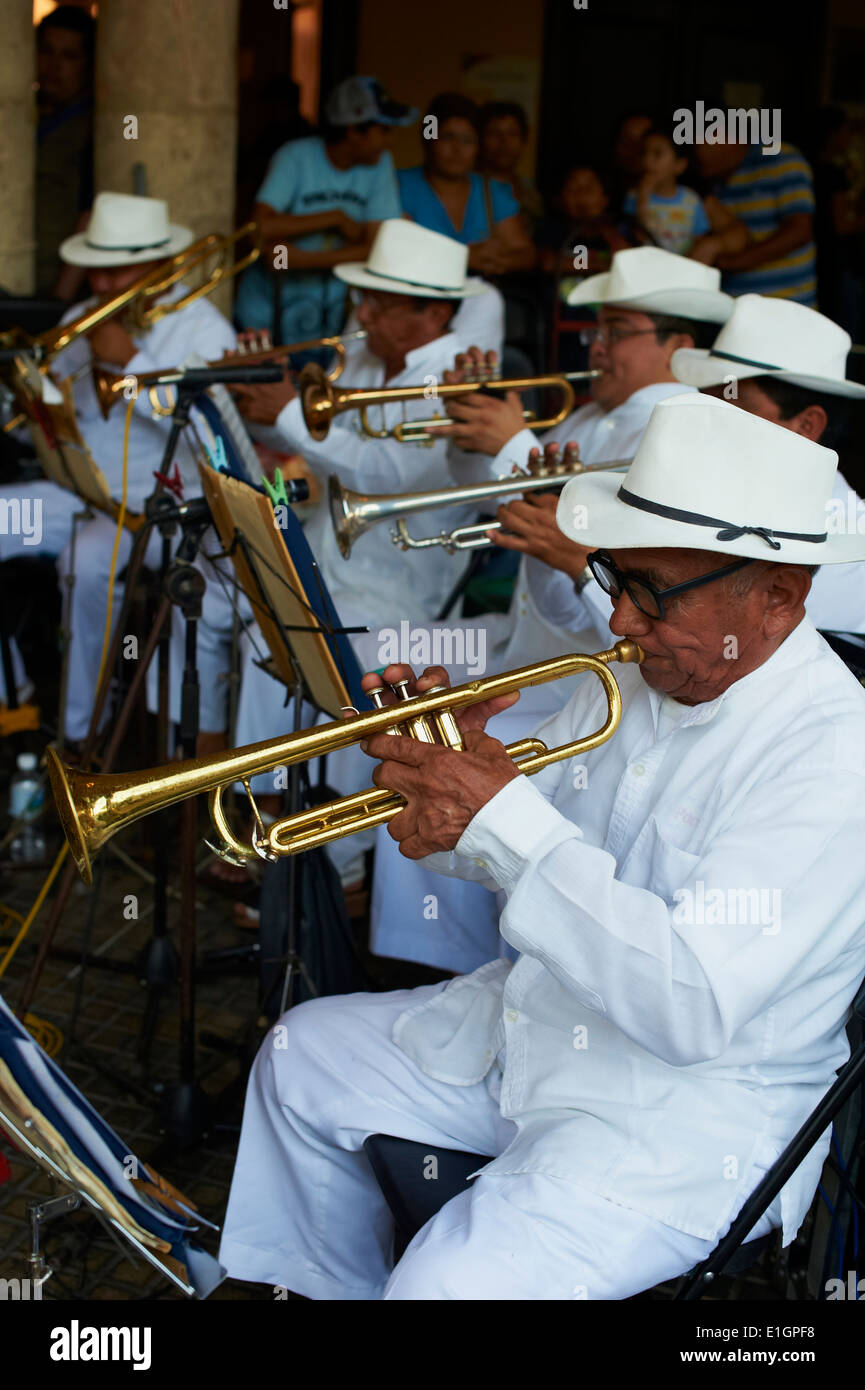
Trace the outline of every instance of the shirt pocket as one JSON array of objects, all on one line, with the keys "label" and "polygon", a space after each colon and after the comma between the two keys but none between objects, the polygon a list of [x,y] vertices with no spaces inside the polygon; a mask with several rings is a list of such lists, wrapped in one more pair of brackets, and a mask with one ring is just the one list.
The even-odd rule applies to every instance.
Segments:
[{"label": "shirt pocket", "polygon": [[646,849],[649,858],[648,889],[672,907],[677,902],[676,893],[691,882],[701,855],[679,848],[661,832],[654,817],[649,822]]}]

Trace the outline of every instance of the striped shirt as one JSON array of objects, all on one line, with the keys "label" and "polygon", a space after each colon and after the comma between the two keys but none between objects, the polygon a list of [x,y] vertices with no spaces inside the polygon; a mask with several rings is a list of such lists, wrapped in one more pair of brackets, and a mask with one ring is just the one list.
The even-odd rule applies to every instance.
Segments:
[{"label": "striped shirt", "polygon": [[[740,166],[713,191],[730,212],[744,222],[754,239],[759,241],[775,233],[786,218],[799,212],[813,215],[815,207],[810,167],[797,148],[783,142],[778,153],[763,155],[760,145],[750,146]],[[787,298],[812,306],[816,305],[815,245],[811,240],[781,257],[751,269],[723,274],[722,289],[733,295],[753,293]]]}]

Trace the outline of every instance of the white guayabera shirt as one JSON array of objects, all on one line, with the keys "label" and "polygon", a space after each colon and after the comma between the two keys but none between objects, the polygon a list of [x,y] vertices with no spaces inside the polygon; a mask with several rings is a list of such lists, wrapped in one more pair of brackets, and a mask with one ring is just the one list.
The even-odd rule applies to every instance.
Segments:
[{"label": "white guayabera shirt", "polygon": [[[519,1133],[488,1173],[541,1172],[566,1179],[702,1239],[715,1239],[827,1089],[848,1053],[844,1017],[865,970],[865,694],[805,618],[770,659],[714,700],[657,720],[664,701],[647,688],[637,667],[615,667],[625,706],[620,728],[611,741],[580,758],[510,782],[473,818],[453,854],[431,856],[429,866],[505,890],[501,935],[522,953],[516,963],[492,961],[399,1017],[393,1039],[426,1073],[460,1086],[485,1078]],[[606,707],[597,681],[586,675],[572,701],[543,727],[542,738],[553,747],[601,725]],[[828,1133],[781,1192],[784,1241],[792,1239],[811,1201],[828,1143]]]}]

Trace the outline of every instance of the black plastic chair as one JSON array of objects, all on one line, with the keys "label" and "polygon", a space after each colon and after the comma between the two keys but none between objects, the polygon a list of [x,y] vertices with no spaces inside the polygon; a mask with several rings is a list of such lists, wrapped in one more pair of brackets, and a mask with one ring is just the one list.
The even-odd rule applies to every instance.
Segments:
[{"label": "black plastic chair", "polygon": [[[492,1161],[492,1156],[453,1150],[387,1135],[378,1134],[369,1137],[363,1144],[376,1178],[393,1216],[395,1228],[394,1262],[399,1260],[413,1237],[449,1201],[460,1194],[486,1164]],[[724,1273],[730,1275],[744,1273],[760,1256],[772,1240],[772,1235],[766,1235],[736,1251],[725,1264]]]},{"label": "black plastic chair", "polygon": [[[851,1022],[860,1036],[854,1040],[852,1053],[832,1087],[755,1189],[714,1251],[686,1277],[674,1298],[689,1301],[700,1298],[718,1277],[742,1275],[758,1260],[774,1239],[774,1232],[748,1242],[748,1234],[865,1077],[865,987],[863,983],[853,1004]],[[463,1191],[472,1174],[493,1160],[488,1156],[458,1151],[381,1134],[369,1136],[363,1146],[395,1221],[394,1261],[398,1261],[413,1237],[446,1203]]]}]

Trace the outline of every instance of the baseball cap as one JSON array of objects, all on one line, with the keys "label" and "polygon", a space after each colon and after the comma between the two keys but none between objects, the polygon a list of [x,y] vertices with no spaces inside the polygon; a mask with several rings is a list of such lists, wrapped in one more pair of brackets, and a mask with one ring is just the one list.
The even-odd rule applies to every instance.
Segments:
[{"label": "baseball cap", "polygon": [[329,94],[325,104],[325,117],[328,124],[334,126],[344,126],[374,122],[390,126],[402,126],[412,124],[418,117],[418,109],[395,101],[386,93],[378,80],[370,76],[353,76],[338,84]]}]

